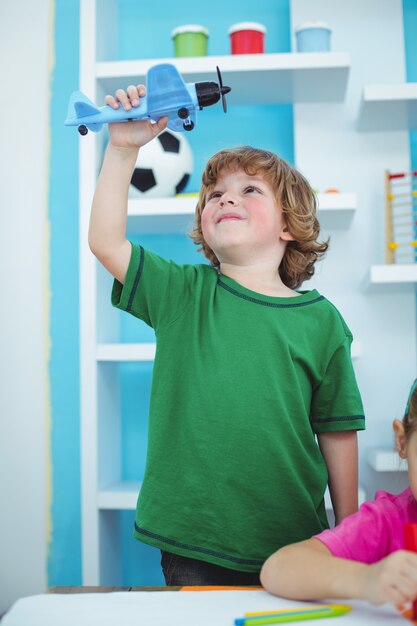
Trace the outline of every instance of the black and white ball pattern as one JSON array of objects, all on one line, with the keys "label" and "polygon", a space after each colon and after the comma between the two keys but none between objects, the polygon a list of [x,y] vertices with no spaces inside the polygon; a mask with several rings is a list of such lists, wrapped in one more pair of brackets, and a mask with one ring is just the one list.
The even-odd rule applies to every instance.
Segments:
[{"label": "black and white ball pattern", "polygon": [[128,196],[133,198],[144,197],[172,197],[184,190],[191,176],[193,167],[193,158],[190,146],[183,133],[175,133],[169,130],[165,130],[153,140],[140,149],[138,157],[132,177]]}]

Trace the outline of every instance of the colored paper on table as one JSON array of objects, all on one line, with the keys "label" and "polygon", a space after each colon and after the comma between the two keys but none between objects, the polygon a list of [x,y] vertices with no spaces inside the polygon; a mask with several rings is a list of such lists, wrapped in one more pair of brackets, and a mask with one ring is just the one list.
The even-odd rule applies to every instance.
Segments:
[{"label": "colored paper on table", "polygon": [[[292,608],[297,605],[301,608],[314,606],[319,603],[295,602],[276,597],[262,590],[244,591],[237,590],[227,593],[221,591],[186,593],[159,591],[140,591],[101,593],[47,594],[19,599],[4,617],[1,626],[21,626],[26,623],[33,626],[121,626],[155,625],[184,626],[233,626],[234,619],[248,611],[272,611]],[[341,618],[332,620],[340,626],[406,626],[410,623],[391,605],[373,606],[366,602],[350,601],[352,609]],[[331,620],[323,620],[323,626],[333,626]]]}]

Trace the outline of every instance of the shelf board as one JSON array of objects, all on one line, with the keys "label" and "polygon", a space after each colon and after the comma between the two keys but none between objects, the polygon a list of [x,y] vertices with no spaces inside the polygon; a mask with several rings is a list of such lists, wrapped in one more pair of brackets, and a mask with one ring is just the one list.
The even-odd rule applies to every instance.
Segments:
[{"label": "shelf board", "polygon": [[96,359],[100,362],[115,362],[138,361],[153,361],[155,356],[155,343],[111,343],[107,344],[98,344],[96,351]]},{"label": "shelf board", "polygon": [[358,120],[358,129],[362,131],[390,131],[411,130],[417,128],[417,83],[404,83],[400,84],[383,84],[365,85]]},{"label": "shelf board", "polygon": [[[138,361],[153,361],[155,356],[156,347],[155,343],[110,343],[106,344],[98,344],[96,351],[97,362],[115,362]],[[352,343],[352,359],[358,359],[361,355],[361,349],[360,344],[356,339]]]},{"label": "shelf board", "polygon": [[410,264],[395,264],[375,265],[371,267],[370,274],[370,284],[396,284],[413,283],[417,282],[417,263],[412,263]]},{"label": "shelf board", "polygon": [[[99,491],[98,496],[98,508],[101,510],[135,510],[138,496],[141,487],[141,483],[132,481],[121,481]],[[327,510],[332,510],[330,495],[327,487],[325,494],[325,506]],[[358,494],[359,504],[365,501],[365,494],[363,489],[359,486]]]},{"label": "shelf board", "polygon": [[338,192],[334,193],[318,193],[317,195],[319,212],[333,213],[336,214],[350,212],[356,210],[357,206],[357,197],[355,193],[347,193]]},{"label": "shelf board", "polygon": [[372,449],[368,451],[367,460],[369,465],[377,472],[400,472],[407,471],[407,461],[401,459],[395,450],[387,449]]},{"label": "shelf board", "polygon": [[171,233],[176,233],[187,234],[192,228],[194,215],[198,196],[179,196],[168,198],[157,198],[129,199],[128,212],[128,233],[141,234],[158,233],[162,234]]},{"label": "shelf board", "polygon": [[[129,199],[128,218],[128,232],[132,234],[167,233],[187,233],[191,230],[198,196],[179,196],[168,198],[157,198]],[[322,219],[329,215],[336,219],[344,216],[349,216],[356,210],[357,200],[355,193],[317,193],[319,215]]]},{"label": "shelf board", "polygon": [[[313,53],[285,53],[213,56],[102,62],[96,64],[96,77],[105,93],[114,93],[117,88],[132,84],[145,83],[146,75],[149,68],[158,63],[170,63],[176,66],[187,83],[217,80],[216,65],[221,69],[224,84],[233,88],[227,100],[231,104],[267,104],[344,101],[350,65],[350,54],[343,52],[315,52]],[[250,86],[256,84],[256,90]]]},{"label": "shelf board", "polygon": [[98,496],[98,508],[106,510],[135,510],[139,491],[140,491],[141,483],[132,481],[122,481],[117,483],[99,491]]},{"label": "shelf board", "polygon": [[354,339],[352,342],[351,349],[351,356],[352,360],[355,360],[361,357],[362,354],[361,345],[359,341]]}]

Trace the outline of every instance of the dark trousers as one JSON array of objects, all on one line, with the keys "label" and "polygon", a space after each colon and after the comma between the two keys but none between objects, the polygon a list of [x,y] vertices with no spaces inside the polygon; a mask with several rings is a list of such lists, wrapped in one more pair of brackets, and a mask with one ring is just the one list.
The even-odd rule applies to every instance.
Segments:
[{"label": "dark trousers", "polygon": [[260,586],[259,573],[236,571],[206,562],[177,555],[169,552],[161,551],[161,564],[167,587],[168,586]]}]

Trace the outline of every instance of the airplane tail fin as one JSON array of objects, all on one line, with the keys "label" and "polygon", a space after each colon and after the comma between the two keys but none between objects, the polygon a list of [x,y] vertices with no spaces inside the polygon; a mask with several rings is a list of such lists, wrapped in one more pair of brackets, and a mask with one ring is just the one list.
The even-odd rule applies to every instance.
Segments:
[{"label": "airplane tail fin", "polygon": [[93,115],[99,112],[99,108],[91,101],[80,91],[76,91],[71,94],[69,103],[66,123],[72,121],[73,121],[79,117],[86,117],[90,115]]}]

